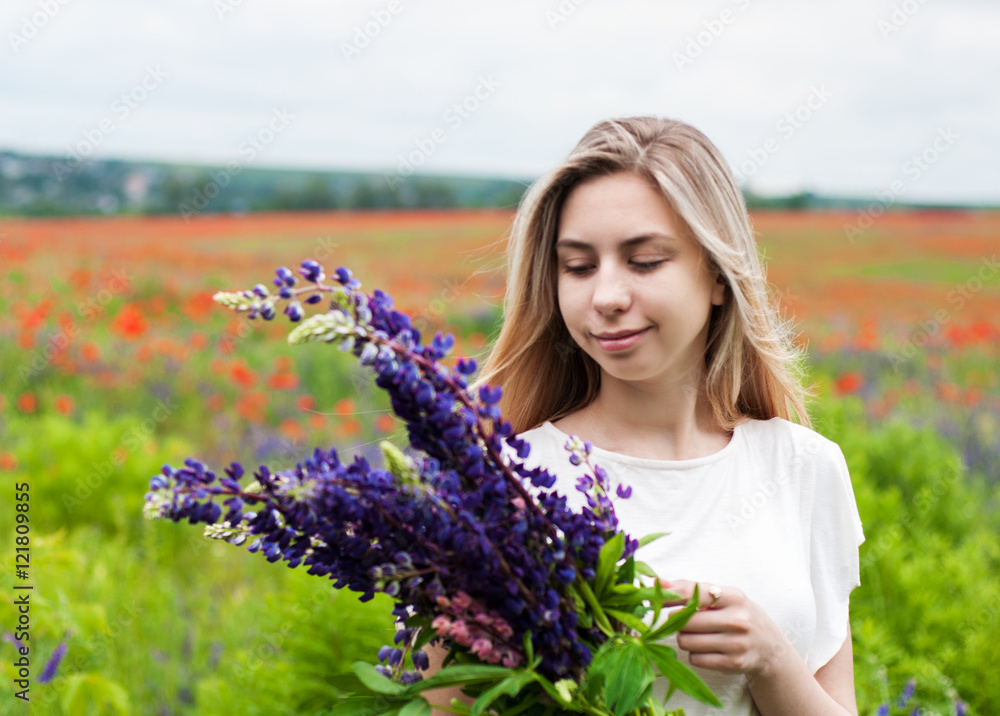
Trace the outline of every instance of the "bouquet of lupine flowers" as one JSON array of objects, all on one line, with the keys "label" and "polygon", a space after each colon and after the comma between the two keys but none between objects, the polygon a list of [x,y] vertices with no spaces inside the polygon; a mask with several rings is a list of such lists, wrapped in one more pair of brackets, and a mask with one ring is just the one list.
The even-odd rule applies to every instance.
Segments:
[{"label": "bouquet of lupine flowers", "polygon": [[[392,299],[380,289],[366,295],[348,268],[337,268],[330,283],[317,261],[304,261],[297,277],[287,268],[276,269],[275,292],[260,283],[248,291],[216,294],[215,301],[251,317],[272,320],[283,302],[285,315],[296,324],[288,342],[332,341],[376,372],[375,383],[389,394],[393,411],[406,425],[412,455],[383,440],[384,468],[373,467],[362,457],[342,463],[335,449],[318,449],[291,469],[273,471],[262,465],[248,482],[239,463],[230,464],[221,476],[193,458],[152,478],[144,510],[147,517],[206,523],[206,536],[244,545],[273,562],[282,561],[361,594],[364,601],[381,592],[395,599],[396,640],[378,652],[379,665],[357,662],[352,672],[331,678],[345,697],[330,714],[430,714],[422,690],[460,686],[475,703],[471,707],[453,699],[450,712],[466,714],[673,714],[651,694],[656,676],[670,681],[668,696],[677,688],[708,704],[722,705],[670,647],[656,642],[681,628],[698,607],[698,593],[682,608],[661,621],[661,605],[671,595],[655,579],[647,586],[638,577],[656,575],[633,556],[637,548],[660,534],[637,540],[619,531],[605,471],[590,462],[591,445],[574,437],[566,444],[568,461],[589,471],[577,484],[589,505],[574,513],[554,487],[555,477],[545,469],[524,466],[531,445],[516,436],[499,412],[500,389],[484,385],[474,392],[465,379],[478,369],[474,360],[459,357],[454,372],[441,364],[453,345],[453,336],[439,334],[426,346],[407,315],[392,309]],[[424,645],[443,643],[450,651],[442,670],[427,679],[420,674],[429,667]],[[330,310],[307,317],[303,306],[321,303],[327,294]]]}]

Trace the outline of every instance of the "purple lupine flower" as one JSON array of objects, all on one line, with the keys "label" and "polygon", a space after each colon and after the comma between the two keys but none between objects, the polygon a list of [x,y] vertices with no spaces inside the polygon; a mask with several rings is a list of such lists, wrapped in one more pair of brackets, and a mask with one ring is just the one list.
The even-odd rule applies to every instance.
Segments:
[{"label": "purple lupine flower", "polygon": [[3,633],[2,639],[12,644],[15,648],[19,649],[27,646],[27,644],[21,641],[12,633]]},{"label": "purple lupine flower", "polygon": [[882,704],[879,708],[877,712],[877,716],[889,716],[889,704]]},{"label": "purple lupine flower", "polygon": [[898,698],[897,705],[898,708],[904,708],[908,703],[914,694],[916,683],[915,678],[911,678],[906,684],[903,691]]},{"label": "purple lupine flower", "polygon": [[955,716],[965,716],[966,712],[967,706],[964,702],[960,700],[956,700],[955,704]]},{"label": "purple lupine flower", "polygon": [[66,641],[62,641],[56,648],[44,668],[42,673],[38,679],[38,683],[46,683],[52,680],[56,675],[58,668],[68,649]]}]

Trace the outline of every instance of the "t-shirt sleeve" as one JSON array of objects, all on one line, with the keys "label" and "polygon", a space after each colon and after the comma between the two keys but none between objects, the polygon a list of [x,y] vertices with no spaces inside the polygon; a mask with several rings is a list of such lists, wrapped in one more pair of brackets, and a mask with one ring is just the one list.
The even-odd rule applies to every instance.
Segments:
[{"label": "t-shirt sleeve", "polygon": [[847,465],[842,451],[835,443],[831,443],[831,456],[815,474],[809,541],[811,581],[815,599],[816,617],[816,632],[806,660],[807,665],[814,674],[839,651],[847,635],[849,615],[849,597],[852,590],[860,584],[859,547],[865,538]]}]

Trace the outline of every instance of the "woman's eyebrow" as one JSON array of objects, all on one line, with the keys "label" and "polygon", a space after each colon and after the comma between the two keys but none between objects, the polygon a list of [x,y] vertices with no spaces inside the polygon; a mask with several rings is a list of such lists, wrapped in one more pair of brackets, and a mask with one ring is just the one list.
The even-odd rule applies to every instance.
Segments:
[{"label": "woman's eyebrow", "polygon": [[[624,248],[644,243],[658,239],[669,241],[675,241],[675,238],[671,235],[659,232],[653,232],[632,237],[621,242],[620,246]],[[577,239],[569,238],[561,238],[555,243],[556,248],[564,248],[593,249],[592,245],[588,243]]]}]

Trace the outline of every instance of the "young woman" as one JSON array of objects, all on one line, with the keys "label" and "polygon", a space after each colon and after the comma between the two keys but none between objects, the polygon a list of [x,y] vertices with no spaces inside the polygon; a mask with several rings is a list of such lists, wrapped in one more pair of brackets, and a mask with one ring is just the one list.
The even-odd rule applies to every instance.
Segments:
[{"label": "young woman", "polygon": [[[801,358],[769,292],[740,189],[721,154],[703,134],[685,123],[652,116],[601,121],[588,131],[564,163],[532,185],[515,218],[510,241],[505,322],[477,381],[503,387],[502,414],[532,446],[527,464],[545,466],[559,476],[557,486],[577,509],[585,500],[574,485],[587,466],[572,467],[563,446],[572,434],[593,443],[592,461],[608,471],[612,484],[632,488],[629,499],[613,497],[621,529],[635,537],[664,530],[671,533],[639,550],[667,587],[687,601],[698,583],[702,607],[670,642],[726,705],[721,712],[676,693],[667,704],[692,716],[715,714],[782,716],[857,715],[848,609],[850,591],[859,584],[858,547],[864,538],[844,457],[838,446],[811,430],[799,370]],[[447,704],[458,691],[428,693],[431,704]],[[439,647],[430,654],[436,667],[446,652]]]}]

